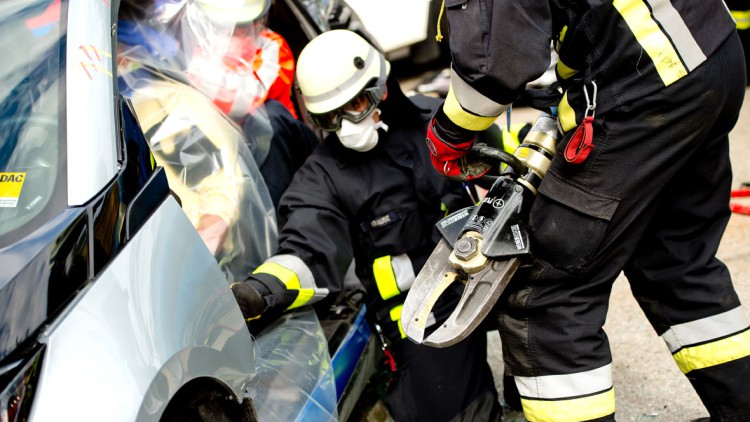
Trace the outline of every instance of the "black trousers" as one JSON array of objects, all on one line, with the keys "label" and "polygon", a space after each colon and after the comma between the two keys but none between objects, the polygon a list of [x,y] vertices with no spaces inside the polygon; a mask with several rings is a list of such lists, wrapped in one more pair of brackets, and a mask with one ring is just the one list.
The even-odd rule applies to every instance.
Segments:
[{"label": "black trousers", "polygon": [[478,328],[465,340],[447,348],[437,348],[416,344],[406,339],[396,342],[392,349],[398,368],[392,388],[386,396],[385,403],[392,417],[398,422],[418,421],[433,422],[447,421],[486,422],[499,422],[502,415],[492,374],[486,358],[487,344],[487,332]]},{"label": "black trousers", "polygon": [[[611,364],[611,355],[604,327],[612,283],[623,270],[638,302],[659,336],[674,326],[716,316],[740,307],[728,270],[715,256],[730,214],[728,204],[732,178],[727,135],[736,123],[744,95],[744,66],[739,39],[734,34],[718,52],[684,78],[639,100],[594,117],[594,149],[584,164],[568,164],[560,154],[571,135],[564,137],[530,213],[534,260],[528,280],[515,279],[501,300],[499,321],[506,371],[515,376],[539,381],[544,376],[596,373]],[[740,355],[728,362],[686,372],[714,420],[750,421],[750,357]],[[606,396],[614,409],[614,394]],[[614,420],[613,413],[598,420]],[[557,398],[572,400],[563,393]]]}]

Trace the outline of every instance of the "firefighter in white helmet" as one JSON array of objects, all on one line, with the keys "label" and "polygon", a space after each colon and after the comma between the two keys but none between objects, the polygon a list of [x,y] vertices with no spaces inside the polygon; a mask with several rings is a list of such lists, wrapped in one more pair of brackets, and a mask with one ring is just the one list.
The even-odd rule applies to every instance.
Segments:
[{"label": "firefighter in white helmet", "polygon": [[[279,210],[280,239],[277,252],[254,271],[246,281],[232,284],[232,289],[245,316],[256,331],[288,309],[308,304],[323,306],[341,291],[349,264],[354,260],[356,274],[367,292],[368,320],[382,330],[394,377],[384,403],[397,421],[499,420],[502,413],[490,369],[486,361],[486,332],[480,330],[463,342],[443,350],[408,342],[401,327],[400,312],[407,291],[436,244],[433,238],[434,225],[447,211],[470,206],[473,202],[460,183],[443,178],[432,170],[429,155],[423,146],[423,133],[438,100],[427,97],[406,98],[395,78],[389,75],[390,65],[379,51],[357,34],[344,30],[334,30],[319,35],[304,48],[298,60],[297,77],[306,108],[315,124],[329,134],[299,170],[281,200]],[[438,322],[447,317],[460,295],[450,290],[431,318]]]}]

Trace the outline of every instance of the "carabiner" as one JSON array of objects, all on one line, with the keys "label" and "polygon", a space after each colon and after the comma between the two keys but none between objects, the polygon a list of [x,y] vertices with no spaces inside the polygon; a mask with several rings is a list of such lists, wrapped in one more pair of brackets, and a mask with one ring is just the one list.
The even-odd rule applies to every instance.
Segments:
[{"label": "carabiner", "polygon": [[593,118],[595,114],[595,110],[597,105],[596,100],[598,92],[598,88],[595,82],[591,80],[591,84],[593,85],[593,98],[590,100],[588,92],[585,81],[583,85],[583,90],[587,106],[587,107],[584,113],[584,117],[587,117],[591,111],[591,117]]}]

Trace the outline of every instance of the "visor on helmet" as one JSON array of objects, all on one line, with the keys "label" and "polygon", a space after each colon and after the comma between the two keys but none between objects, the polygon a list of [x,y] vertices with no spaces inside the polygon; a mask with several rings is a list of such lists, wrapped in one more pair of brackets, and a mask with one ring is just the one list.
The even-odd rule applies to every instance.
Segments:
[{"label": "visor on helmet", "polygon": [[[360,122],[371,115],[387,91],[386,84],[387,74],[386,61],[381,59],[379,76],[377,79],[373,78],[366,88],[344,105],[329,112],[323,113],[309,113],[311,119],[321,130],[332,132],[341,128],[341,119],[346,119],[354,123]],[[365,107],[360,107],[364,101]]]}]

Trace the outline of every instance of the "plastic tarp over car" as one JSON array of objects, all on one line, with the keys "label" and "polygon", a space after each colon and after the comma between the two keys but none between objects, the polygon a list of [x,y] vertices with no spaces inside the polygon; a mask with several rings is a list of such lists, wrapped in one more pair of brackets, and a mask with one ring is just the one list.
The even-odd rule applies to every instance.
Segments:
[{"label": "plastic tarp over car", "polygon": [[[119,23],[118,68],[121,92],[132,101],[143,130],[152,147],[157,164],[165,167],[171,188],[179,198],[182,206],[230,282],[242,279],[275,251],[277,236],[274,205],[256,163],[267,153],[259,144],[265,145],[270,137],[270,124],[257,126],[269,129],[249,137],[215,105],[210,95],[215,95],[218,84],[207,84],[201,75],[211,63],[222,68],[228,66],[224,56],[234,30],[234,23],[210,21],[192,1],[156,1],[145,8],[123,1]],[[262,111],[257,112],[258,119],[268,119]],[[252,38],[252,26],[247,35]]]},{"label": "plastic tarp over car", "polygon": [[275,250],[277,233],[273,205],[262,177],[240,131],[202,94],[190,86],[171,80],[151,77],[150,72],[132,72],[123,76],[131,90],[129,95],[142,128],[150,144],[157,164],[165,168],[170,187],[180,200],[182,207],[206,244],[216,258],[229,281],[240,280]]},{"label": "plastic tarp over car", "polygon": [[257,374],[252,380],[247,390],[249,396],[253,398],[260,421],[337,421],[337,394],[333,367],[330,359],[327,342],[315,312],[307,306],[285,316],[262,334],[256,341],[258,348],[256,352]]},{"label": "plastic tarp over car", "polygon": [[[257,165],[268,151],[263,146],[271,133],[246,133],[215,105],[217,96],[222,93],[217,87],[236,84],[238,95],[245,95],[255,103],[255,95],[262,95],[262,87],[253,87],[239,79],[219,80],[220,76],[235,77],[237,72],[206,74],[212,66],[234,70],[232,66],[246,67],[253,61],[244,55],[241,60],[227,60],[230,39],[236,28],[231,22],[208,21],[197,6],[198,1],[156,0],[144,9],[123,3],[125,15],[120,14],[118,55],[121,91],[131,100],[143,130],[152,147],[157,164],[165,167],[171,188],[181,200],[183,208],[221,264],[229,281],[240,279],[276,251],[277,229],[273,205]],[[338,421],[336,385],[326,338],[316,315],[309,307],[285,315],[255,338],[256,373],[245,394],[252,399],[259,420],[301,420]],[[251,111],[259,119],[268,119],[262,105]],[[252,37],[255,26],[245,26],[243,37]],[[204,227],[201,222],[206,220],[215,222]]]}]

